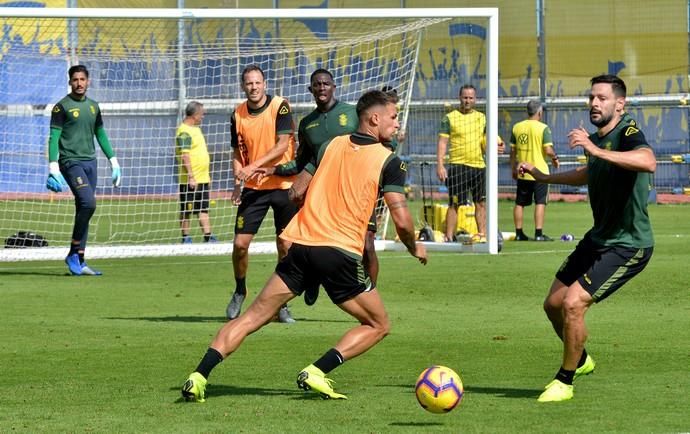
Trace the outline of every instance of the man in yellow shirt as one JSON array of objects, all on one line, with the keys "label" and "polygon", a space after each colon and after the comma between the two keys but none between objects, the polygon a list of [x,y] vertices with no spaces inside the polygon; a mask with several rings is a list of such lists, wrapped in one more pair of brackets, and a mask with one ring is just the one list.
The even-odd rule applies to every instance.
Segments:
[{"label": "man in yellow shirt", "polygon": [[345,395],[334,392],[331,380],[325,376],[337,367],[372,348],[389,333],[390,323],[381,297],[369,278],[362,262],[366,228],[380,190],[383,194],[400,239],[409,253],[423,264],[428,263],[424,244],[415,242],[413,221],[406,203],[404,188],[406,165],[381,144],[389,141],[398,127],[396,96],[377,90],[365,93],[358,101],[357,110],[360,125],[354,134],[337,137],[321,147],[314,161],[316,171],[307,191],[304,205],[282,233],[280,238],[293,243],[287,254],[279,263],[275,271],[249,308],[237,318],[225,324],[219,331],[195,371],[190,374],[181,390],[183,398],[188,401],[204,402],[208,375],[219,364],[237,350],[245,338],[265,325],[283,304],[300,295],[307,289],[322,285],[334,304],[355,318],[358,324],[346,332],[340,340],[320,358],[299,372],[296,382],[300,388],[317,392],[326,398],[345,399]]},{"label": "man in yellow shirt", "polygon": [[[474,240],[485,243],[486,223],[486,209],[485,205],[486,193],[485,161],[484,156],[486,144],[486,118],[484,114],[475,110],[476,98],[476,88],[471,85],[462,85],[459,95],[461,105],[459,109],[455,109],[445,114],[441,122],[437,147],[437,175],[440,181],[447,185],[449,194],[449,206],[446,217],[446,239],[451,242],[455,237],[458,207],[470,202],[470,194],[475,206],[475,216],[478,232]],[[502,153],[504,144],[502,139],[498,137],[499,153]],[[444,162],[447,150],[449,167],[447,171]]]},{"label": "man in yellow shirt", "polygon": [[525,241],[529,239],[523,232],[523,215],[524,207],[531,205],[534,199],[535,205],[534,217],[535,223],[535,241],[552,241],[552,239],[543,233],[545,207],[548,201],[548,184],[538,182],[528,173],[518,173],[517,162],[527,162],[533,165],[543,173],[548,175],[549,171],[545,156],[550,158],[555,168],[559,168],[559,161],[553,147],[551,130],[546,124],[542,122],[543,108],[539,100],[530,100],[527,105],[528,119],[516,123],[513,128],[510,143],[511,147],[510,162],[513,179],[517,179],[517,186],[515,204],[513,215],[516,231],[516,240]]},{"label": "man in yellow shirt", "polygon": [[206,142],[200,127],[205,114],[203,105],[196,101],[192,101],[186,106],[184,119],[177,129],[176,134],[176,154],[179,166],[178,176],[180,199],[180,223],[182,235],[182,243],[192,243],[192,238],[190,234],[190,216],[194,214],[198,215],[199,223],[202,229],[205,243],[218,241],[212,233],[209,215],[210,162],[210,158]]}]

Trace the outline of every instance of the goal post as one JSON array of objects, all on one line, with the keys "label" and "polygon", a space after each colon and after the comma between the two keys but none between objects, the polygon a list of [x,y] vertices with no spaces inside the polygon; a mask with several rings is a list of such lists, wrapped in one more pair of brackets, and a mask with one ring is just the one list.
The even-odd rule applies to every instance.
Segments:
[{"label": "goal post", "polygon": [[[479,19],[487,25],[485,58],[478,73],[486,79],[487,146],[487,243],[473,246],[473,251],[496,252],[497,161],[495,157],[497,123],[498,61],[498,12],[497,8],[395,9],[154,9],[0,8],[0,19],[5,27],[0,74],[0,165],[0,237],[2,241],[23,230],[38,233],[48,241],[49,247],[0,250],[0,261],[65,258],[75,213],[71,192],[57,194],[46,191],[48,131],[52,106],[69,92],[66,69],[77,62],[89,67],[91,83],[87,95],[99,102],[108,133],[123,170],[123,185],[119,190],[110,187],[108,163],[97,148],[99,171],[96,212],[91,222],[88,249],[90,258],[138,256],[225,254],[231,251],[236,206],[230,202],[233,187],[229,118],[232,109],[244,100],[239,77],[243,67],[254,62],[265,70],[269,93],[289,99],[297,122],[315,107],[307,88],[310,73],[317,68],[328,68],[335,76],[337,98],[353,104],[364,91],[391,85],[400,96],[402,124],[414,128],[410,108],[421,95],[417,82],[420,47],[433,29],[447,29],[450,23]],[[211,153],[211,226],[221,243],[205,245],[192,217],[195,245],[180,245],[178,190],[174,134],[185,104],[195,99],[203,104],[208,114],[201,125]],[[275,252],[273,223],[269,215],[252,246],[254,252]],[[377,243],[379,249],[396,249],[391,242]],[[413,153],[417,143],[405,143],[405,151]]]}]

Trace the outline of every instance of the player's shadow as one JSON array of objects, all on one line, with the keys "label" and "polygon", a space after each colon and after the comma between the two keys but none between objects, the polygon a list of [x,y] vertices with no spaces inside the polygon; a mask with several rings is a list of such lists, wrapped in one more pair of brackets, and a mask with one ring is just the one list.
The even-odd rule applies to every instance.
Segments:
[{"label": "player's shadow", "polygon": [[408,427],[417,428],[421,428],[435,426],[444,426],[445,424],[438,422],[394,422],[389,424],[391,426]]},{"label": "player's shadow", "polygon": [[[292,389],[285,389],[263,388],[235,386],[229,385],[209,384],[206,389],[206,397],[211,396],[215,397],[224,396],[240,396],[244,395],[261,396],[287,396],[304,395],[304,392]],[[180,388],[179,387],[171,387],[170,390],[179,392]],[[184,402],[183,398],[179,398],[176,402]]]},{"label": "player's shadow", "polygon": [[52,277],[61,276],[67,276],[72,277],[70,273],[61,271],[57,272],[41,271],[28,270],[24,271],[14,270],[10,270],[4,271],[0,270],[0,276],[48,276]]},{"label": "player's shadow", "polygon": [[510,398],[517,398],[521,399],[528,398],[537,398],[544,389],[526,389],[514,388],[496,387],[474,386],[476,385],[468,386],[466,385],[463,390],[467,393],[473,393],[494,395],[499,397]]},{"label": "player's shadow", "polygon": [[[509,398],[529,398],[538,397],[543,390],[535,389],[528,389],[506,388],[494,387],[472,386],[465,385],[463,390],[467,393],[475,393],[495,395],[495,396]],[[401,389],[401,393],[414,393],[414,383],[411,384],[377,384],[377,387],[388,387]]]},{"label": "player's shadow", "polygon": [[[205,323],[209,322],[218,323],[223,323],[229,321],[224,316],[182,316],[176,315],[174,316],[148,317],[106,317],[103,319],[114,320],[128,320],[139,321],[162,322],[172,322],[195,323]],[[327,322],[352,323],[352,320],[342,319],[344,320],[304,318],[297,317],[293,318],[298,322]]]},{"label": "player's shadow", "polygon": [[335,319],[313,318],[306,318],[294,317],[294,319],[298,322],[308,322],[327,323],[325,322],[332,323],[350,323],[355,324],[355,322],[351,319],[341,319],[343,320]]},{"label": "player's shadow", "polygon": [[228,321],[225,317],[219,316],[179,316],[146,317],[106,317],[103,319],[114,320],[146,321],[155,322],[172,322],[195,323],[202,323],[211,322],[215,323]]}]

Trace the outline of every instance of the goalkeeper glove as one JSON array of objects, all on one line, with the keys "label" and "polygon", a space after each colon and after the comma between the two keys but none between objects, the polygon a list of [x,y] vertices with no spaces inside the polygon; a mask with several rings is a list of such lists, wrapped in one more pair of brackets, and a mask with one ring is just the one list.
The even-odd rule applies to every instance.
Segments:
[{"label": "goalkeeper glove", "polygon": [[54,192],[61,192],[66,184],[65,180],[59,169],[59,166],[57,162],[49,162],[49,176],[46,182],[46,188]]},{"label": "goalkeeper glove", "polygon": [[110,161],[112,172],[112,184],[115,188],[120,187],[121,181],[121,169],[119,165],[116,157],[112,157],[109,161]]}]

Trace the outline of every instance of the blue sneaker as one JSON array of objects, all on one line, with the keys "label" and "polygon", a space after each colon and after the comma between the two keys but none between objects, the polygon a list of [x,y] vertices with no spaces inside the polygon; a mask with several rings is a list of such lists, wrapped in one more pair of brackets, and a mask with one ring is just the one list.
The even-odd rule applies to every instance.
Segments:
[{"label": "blue sneaker", "polygon": [[78,253],[68,255],[65,259],[65,263],[66,263],[71,274],[78,276],[82,274],[82,267]]},{"label": "blue sneaker", "polygon": [[182,242],[184,244],[191,244],[192,242],[192,237],[188,235],[184,236],[183,235]]},{"label": "blue sneaker", "polygon": [[217,243],[218,241],[218,240],[214,235],[210,235],[208,241],[205,242],[212,243]]},{"label": "blue sneaker", "polygon": [[98,276],[102,275],[102,271],[96,270],[90,267],[85,262],[81,264],[82,268],[81,271],[81,275]]}]

